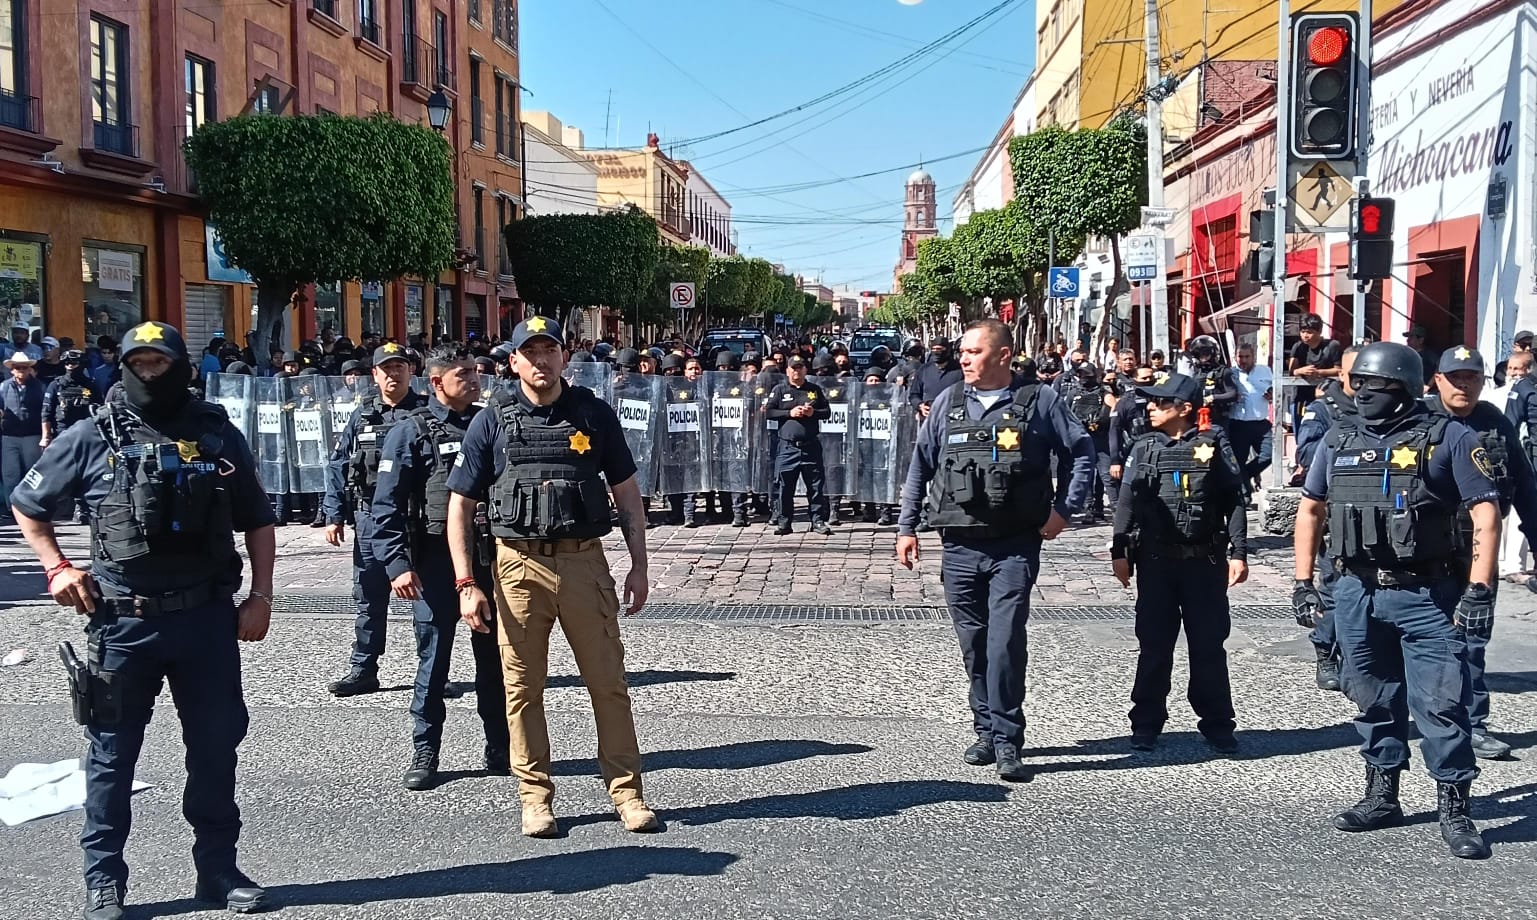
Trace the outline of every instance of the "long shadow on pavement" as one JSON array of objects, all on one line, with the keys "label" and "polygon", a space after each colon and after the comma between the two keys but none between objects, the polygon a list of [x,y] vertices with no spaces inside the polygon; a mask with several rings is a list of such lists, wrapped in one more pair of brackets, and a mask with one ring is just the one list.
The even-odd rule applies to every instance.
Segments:
[{"label": "long shadow on pavement", "polygon": [[[626,676],[628,686],[632,688],[683,682],[719,682],[736,680],[737,672],[713,672],[689,670],[649,670],[628,672]],[[545,689],[578,688],[585,687],[582,677],[575,674],[549,675]],[[450,681],[445,687],[445,699],[458,698],[474,691],[474,683],[467,681]]]},{"label": "long shadow on pavement", "polygon": [[1537,691],[1537,671],[1528,670],[1512,672],[1486,672],[1486,681],[1489,691],[1516,694]]},{"label": "long shadow on pavement", "polygon": [[[1196,732],[1167,732],[1160,736],[1157,748],[1151,752],[1130,752],[1128,735],[1079,741],[1075,745],[1045,748],[1026,748],[1020,752],[1036,775],[1083,771],[1112,771],[1208,761],[1217,758]],[[1241,752],[1233,760],[1254,761],[1283,756],[1293,756],[1358,745],[1359,737],[1350,722],[1328,727],[1301,729],[1241,730],[1237,734]],[[1064,760],[1040,763],[1041,758],[1072,757],[1081,755],[1121,755],[1114,759],[1082,760]]]},{"label": "long shadow on pavement", "polygon": [[[996,782],[972,783],[944,780],[913,780],[882,783],[866,783],[809,792],[778,794],[710,805],[666,809],[661,816],[670,824],[705,825],[738,820],[782,820],[800,818],[823,818],[845,821],[870,819],[894,816],[908,809],[946,802],[997,803],[1007,800],[1010,788]],[[559,819],[563,829],[615,820],[612,811]]]},{"label": "long shadow on pavement", "polygon": [[[657,751],[643,754],[643,766],[647,772],[665,769],[709,769],[728,770],[757,768],[821,756],[850,755],[870,752],[875,749],[863,744],[833,743],[816,740],[757,740],[700,748]],[[552,767],[552,776],[578,776],[597,775],[598,769],[595,759],[579,759],[556,762]]]},{"label": "long shadow on pavement", "polygon": [[[660,875],[697,876],[719,875],[740,858],[735,854],[685,847],[621,846],[489,863],[434,869],[382,877],[275,886],[268,889],[269,909],[294,906],[353,905],[477,894],[570,894],[635,883]],[[131,908],[151,916],[171,916],[208,909],[191,898]]]}]

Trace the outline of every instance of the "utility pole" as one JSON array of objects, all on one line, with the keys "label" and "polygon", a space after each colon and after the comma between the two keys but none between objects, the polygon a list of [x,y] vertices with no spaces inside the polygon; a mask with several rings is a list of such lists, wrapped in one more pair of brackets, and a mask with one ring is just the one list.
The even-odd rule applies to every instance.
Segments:
[{"label": "utility pole", "polygon": [[[1360,0],[1360,23],[1357,40],[1357,57],[1358,119],[1356,153],[1357,194],[1363,196],[1368,193],[1368,152],[1371,136],[1372,9],[1371,0]],[[1367,288],[1370,283],[1357,281],[1353,296],[1352,327],[1352,343],[1361,343],[1366,337]]]},{"label": "utility pole", "polygon": [[[1163,135],[1161,117],[1161,61],[1158,0],[1145,0],[1145,19],[1146,85],[1148,197],[1149,208],[1164,208]],[[1154,348],[1163,352],[1166,358],[1172,357],[1169,340],[1169,312],[1167,282],[1166,249],[1164,229],[1160,224],[1157,228],[1156,275],[1151,281],[1151,310],[1153,321],[1152,341]]]},{"label": "utility pole", "polygon": [[[1285,367],[1284,334],[1285,286],[1290,208],[1288,178],[1292,101],[1290,40],[1291,36],[1291,0],[1278,0],[1278,46],[1276,96],[1276,174],[1274,274],[1271,279],[1273,312],[1270,350],[1274,394],[1281,399],[1273,399],[1275,431],[1280,434],[1297,390],[1287,386],[1283,378]],[[1277,462],[1272,465],[1273,486],[1279,489],[1285,485],[1285,463]]]}]

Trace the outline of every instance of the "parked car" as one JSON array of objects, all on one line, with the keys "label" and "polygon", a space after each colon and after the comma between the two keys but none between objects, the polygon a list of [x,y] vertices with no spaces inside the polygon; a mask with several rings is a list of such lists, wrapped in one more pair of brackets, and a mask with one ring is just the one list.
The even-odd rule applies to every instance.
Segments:
[{"label": "parked car", "polygon": [[850,338],[848,345],[851,363],[857,370],[869,366],[871,352],[876,348],[884,345],[895,356],[900,354],[903,337],[900,331],[894,328],[872,327],[864,327],[855,331]]},{"label": "parked car", "polygon": [[763,357],[772,350],[771,340],[761,329],[751,328],[719,328],[708,330],[699,342],[698,353],[707,359],[714,350],[724,346],[730,349],[740,358],[746,351],[752,351]]}]

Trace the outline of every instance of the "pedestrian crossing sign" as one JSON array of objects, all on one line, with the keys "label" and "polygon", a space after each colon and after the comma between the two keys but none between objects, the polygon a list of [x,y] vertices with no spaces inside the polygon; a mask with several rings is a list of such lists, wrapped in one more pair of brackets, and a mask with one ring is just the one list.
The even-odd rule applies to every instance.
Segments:
[{"label": "pedestrian crossing sign", "polygon": [[1291,215],[1290,224],[1293,232],[1327,232],[1348,230],[1350,204],[1356,193],[1354,185],[1355,163],[1350,161],[1311,160],[1290,163],[1289,170],[1288,197]]}]

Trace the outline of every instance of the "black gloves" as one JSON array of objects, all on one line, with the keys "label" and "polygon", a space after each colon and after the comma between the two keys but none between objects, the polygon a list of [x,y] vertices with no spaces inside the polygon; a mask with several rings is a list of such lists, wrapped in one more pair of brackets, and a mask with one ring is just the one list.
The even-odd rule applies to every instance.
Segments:
[{"label": "black gloves", "polygon": [[1296,621],[1302,627],[1313,628],[1318,618],[1324,615],[1322,598],[1310,580],[1299,579],[1295,581],[1292,597],[1292,605]]},{"label": "black gloves", "polygon": [[1465,590],[1455,610],[1453,622],[1457,630],[1465,635],[1488,639],[1492,633],[1494,614],[1495,593],[1489,586],[1475,583],[1470,585]]}]

